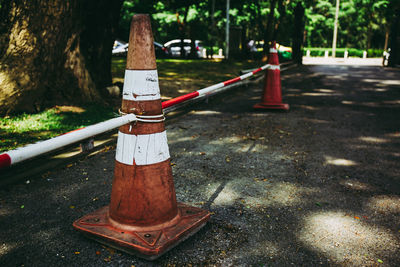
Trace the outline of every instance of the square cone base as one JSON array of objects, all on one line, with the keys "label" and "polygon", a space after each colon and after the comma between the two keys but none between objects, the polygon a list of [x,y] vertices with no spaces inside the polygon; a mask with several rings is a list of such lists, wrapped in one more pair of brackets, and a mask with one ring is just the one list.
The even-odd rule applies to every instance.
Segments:
[{"label": "square cone base", "polygon": [[289,110],[289,105],[284,103],[258,103],[253,106],[254,109],[265,109],[282,110]]},{"label": "square cone base", "polygon": [[169,250],[188,238],[193,235],[203,227],[210,218],[210,213],[206,210],[186,205],[182,203],[178,203],[178,207],[180,218],[175,225],[154,231],[150,230],[144,231],[127,231],[115,228],[109,221],[108,216],[108,206],[102,208],[77,220],[73,224],[74,228],[82,232],[90,238],[114,248],[147,260],[155,260]]}]

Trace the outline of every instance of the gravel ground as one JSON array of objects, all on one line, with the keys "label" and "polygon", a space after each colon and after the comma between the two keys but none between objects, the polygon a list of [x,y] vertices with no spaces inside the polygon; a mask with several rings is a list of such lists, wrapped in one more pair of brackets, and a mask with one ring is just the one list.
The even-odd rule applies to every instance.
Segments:
[{"label": "gravel ground", "polygon": [[73,230],[72,221],[109,203],[114,163],[115,151],[112,146],[101,153],[58,170],[52,170],[38,178],[27,177],[26,181],[0,190],[0,266],[201,266],[315,266],[400,266],[400,149],[400,71],[368,66],[309,66],[292,69],[282,74],[284,101],[292,106],[290,112],[261,112],[251,109],[260,97],[262,89],[261,83],[210,99],[209,103],[198,105],[180,115],[172,115],[167,117],[167,130],[177,197],[179,201],[211,210],[212,217],[208,224],[195,235],[155,261],[150,262],[119,252],[90,240]]}]

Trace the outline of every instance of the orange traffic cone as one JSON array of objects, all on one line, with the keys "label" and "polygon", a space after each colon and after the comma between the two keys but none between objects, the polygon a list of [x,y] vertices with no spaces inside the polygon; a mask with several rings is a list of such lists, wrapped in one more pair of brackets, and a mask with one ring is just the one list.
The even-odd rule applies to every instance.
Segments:
[{"label": "orange traffic cone", "polygon": [[273,41],[269,52],[268,61],[269,67],[265,75],[264,90],[263,96],[262,98],[262,102],[257,104],[252,107],[258,109],[272,109],[285,110],[289,110],[289,105],[282,103],[281,86],[279,60],[276,47],[276,43],[277,42]]},{"label": "orange traffic cone", "polygon": [[75,221],[73,226],[95,240],[115,248],[149,260],[155,259],[177,244],[198,231],[210,219],[210,212],[177,202],[173,180],[169,153],[160,96],[153,41],[149,15],[138,14],[134,16],[132,20],[123,93],[122,113],[134,113],[140,120],[130,125],[125,125],[119,128],[114,176],[110,205],[102,208]]}]

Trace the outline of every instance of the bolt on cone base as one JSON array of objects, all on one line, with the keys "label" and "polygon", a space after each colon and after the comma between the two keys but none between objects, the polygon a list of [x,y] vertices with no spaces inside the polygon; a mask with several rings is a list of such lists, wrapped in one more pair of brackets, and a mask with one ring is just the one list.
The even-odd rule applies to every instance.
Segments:
[{"label": "bolt on cone base", "polygon": [[289,110],[289,105],[284,103],[278,103],[274,104],[270,103],[267,104],[263,103],[258,103],[253,106],[254,109],[265,109],[282,110]]},{"label": "bolt on cone base", "polygon": [[128,230],[120,229],[110,222],[109,214],[109,207],[107,206],[100,209],[77,220],[73,224],[74,228],[86,234],[88,237],[111,247],[148,260],[152,260],[156,259],[169,250],[188,238],[193,235],[203,227],[210,218],[210,214],[208,211],[181,203],[178,203],[178,219],[175,225],[168,225],[162,228],[155,226],[153,230],[150,226],[139,227],[135,230]]}]

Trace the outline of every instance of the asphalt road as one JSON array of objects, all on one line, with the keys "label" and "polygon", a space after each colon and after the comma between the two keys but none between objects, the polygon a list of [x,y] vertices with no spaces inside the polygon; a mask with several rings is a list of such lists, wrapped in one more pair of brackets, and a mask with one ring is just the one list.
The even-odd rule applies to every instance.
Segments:
[{"label": "asphalt road", "polygon": [[202,230],[154,262],[149,262],[104,246],[88,239],[72,228],[72,221],[109,203],[116,147],[109,147],[103,152],[33,178],[28,176],[22,182],[0,189],[0,266],[270,266],[313,266],[317,265],[400,266],[400,96],[400,70],[370,66],[309,65],[292,69],[282,74],[283,98],[291,107],[289,112],[256,112],[251,108],[261,96],[262,84],[239,89],[213,98],[207,103],[196,105],[178,116],[169,115],[166,123],[176,191],[178,200],[211,210],[212,218]]}]

